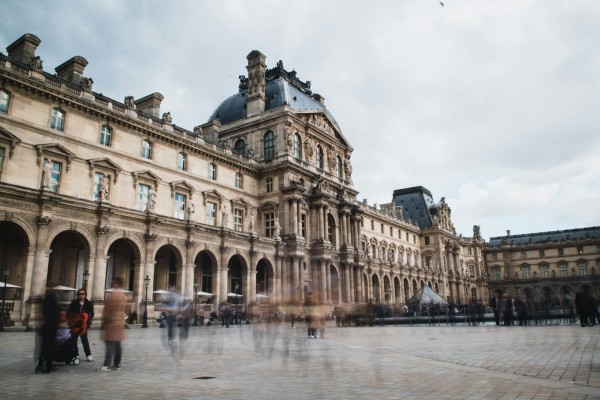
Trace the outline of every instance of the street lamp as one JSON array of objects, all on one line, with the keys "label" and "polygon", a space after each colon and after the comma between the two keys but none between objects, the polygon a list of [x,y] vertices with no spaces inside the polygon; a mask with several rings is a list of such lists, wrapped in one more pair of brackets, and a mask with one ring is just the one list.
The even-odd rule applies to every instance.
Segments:
[{"label": "street lamp", "polygon": [[87,285],[89,278],[90,274],[88,270],[85,270],[83,274],[83,287],[87,294]]},{"label": "street lamp", "polygon": [[193,285],[194,287],[194,321],[193,326],[198,326],[197,306],[197,297],[198,287],[199,283],[197,278],[195,278],[194,281]]},{"label": "street lamp", "polygon": [[150,279],[148,275],[147,275],[145,279],[144,278],[146,293],[145,291],[145,296],[143,322],[142,328],[148,328],[147,321],[147,310],[148,292],[148,288],[150,283]]},{"label": "street lamp", "polygon": [[4,286],[2,302],[2,312],[1,316],[2,320],[0,324],[0,327],[3,332],[5,330],[4,329],[6,321],[6,315],[7,315],[5,307],[6,292],[7,286],[7,282],[10,272],[10,268],[7,264],[3,268]]}]

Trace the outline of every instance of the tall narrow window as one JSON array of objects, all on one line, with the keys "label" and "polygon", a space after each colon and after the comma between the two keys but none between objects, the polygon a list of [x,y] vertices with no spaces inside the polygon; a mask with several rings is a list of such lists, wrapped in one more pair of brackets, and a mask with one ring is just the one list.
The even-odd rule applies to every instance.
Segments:
[{"label": "tall narrow window", "polygon": [[341,178],[342,176],[342,165],[341,158],[338,156],[336,156],[335,169],[335,173],[336,177]]},{"label": "tall narrow window", "polygon": [[235,177],[235,187],[239,189],[242,189],[243,187],[243,179],[242,174],[238,172]]},{"label": "tall narrow window", "polygon": [[544,278],[548,278],[549,274],[548,275],[549,267],[547,265],[543,265],[541,266],[540,267],[541,277]]},{"label": "tall narrow window", "polygon": [[183,171],[187,170],[186,169],[186,157],[184,153],[179,152],[177,158],[177,169]]},{"label": "tall narrow window", "polygon": [[178,219],[185,219],[186,201],[186,196],[183,194],[179,193],[175,193],[174,198],[174,217]]},{"label": "tall narrow window", "polygon": [[206,222],[207,224],[212,226],[216,226],[216,216],[217,204],[212,202],[207,202],[206,205]]},{"label": "tall narrow window", "polygon": [[146,140],[143,140],[142,142],[141,157],[147,159],[151,159],[152,157],[152,146],[150,142]]},{"label": "tall narrow window", "polygon": [[58,109],[54,108],[52,111],[50,126],[52,129],[62,131],[64,128],[64,113]]},{"label": "tall narrow window", "polygon": [[306,222],[307,218],[306,214],[301,214],[300,228],[302,237],[306,238]]},{"label": "tall narrow window", "polygon": [[111,144],[112,132],[111,128],[105,125],[104,124],[101,128],[100,133],[100,144],[104,145],[105,146],[110,146]]},{"label": "tall narrow window", "polygon": [[302,159],[302,141],[301,136],[297,133],[295,134],[294,135],[294,157],[299,158],[297,159]]},{"label": "tall narrow window", "polygon": [[208,178],[212,180],[216,180],[217,175],[216,172],[216,165],[213,163],[209,163],[208,168]]},{"label": "tall narrow window", "polygon": [[148,194],[150,187],[149,185],[143,184],[138,184],[136,209],[142,211],[146,210],[148,202]]},{"label": "tall narrow window", "polygon": [[567,265],[563,263],[561,263],[560,265],[559,263],[560,276],[562,277],[566,277],[568,276]]},{"label": "tall narrow window", "polygon": [[578,266],[579,268],[579,272],[580,276],[586,276],[587,274],[586,263],[584,262],[579,262]]},{"label": "tall narrow window", "polygon": [[529,279],[530,277],[530,267],[527,265],[523,265],[521,269],[522,269],[523,278],[525,279]]},{"label": "tall narrow window", "polygon": [[264,139],[264,160],[266,161],[270,161],[274,159],[275,146],[274,141],[274,133],[271,131],[269,131],[265,134]]},{"label": "tall narrow window", "polygon": [[271,177],[267,177],[265,181],[266,185],[266,192],[268,193],[273,192],[273,178]]},{"label": "tall narrow window", "polygon": [[0,112],[4,112],[4,113],[8,112],[9,95],[6,91],[2,90],[0,90]]},{"label": "tall narrow window", "polygon": [[274,233],[275,219],[275,214],[271,212],[272,213],[265,213],[264,216],[264,220],[265,236],[268,237],[273,237]]},{"label": "tall narrow window", "polygon": [[319,145],[317,145],[316,152],[316,164],[317,168],[322,169],[324,168],[324,163],[323,150],[321,146]]},{"label": "tall narrow window", "polygon": [[3,162],[4,158],[5,150],[3,147],[0,147],[0,175],[3,168]]},{"label": "tall narrow window", "polygon": [[243,228],[243,215],[244,211],[241,209],[234,209],[234,230],[238,232],[242,232]]},{"label": "tall narrow window", "polygon": [[239,154],[241,155],[245,155],[246,151],[245,150],[246,144],[245,146],[245,142],[243,139],[239,139],[235,142],[234,147],[234,151]]},{"label": "tall narrow window", "polygon": [[500,280],[500,269],[499,267],[495,267],[494,266],[493,271],[494,280]]}]

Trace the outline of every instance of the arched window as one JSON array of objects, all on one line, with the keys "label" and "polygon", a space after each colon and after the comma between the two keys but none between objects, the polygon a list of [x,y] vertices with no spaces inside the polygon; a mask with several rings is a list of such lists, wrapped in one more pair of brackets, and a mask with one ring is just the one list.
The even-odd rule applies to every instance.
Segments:
[{"label": "arched window", "polygon": [[299,134],[295,132],[294,137],[294,157],[299,158],[297,159],[302,159],[302,140]]},{"label": "arched window", "polygon": [[234,151],[237,153],[241,155],[245,155],[245,146],[246,148],[245,141],[242,139],[238,139],[234,144]]},{"label": "arched window", "polygon": [[322,169],[324,168],[324,163],[323,150],[321,146],[319,145],[317,145],[316,152],[316,164],[317,168]]},{"label": "arched window", "polygon": [[275,148],[274,137],[274,133],[271,131],[269,131],[265,134],[264,139],[264,160],[266,161],[270,161],[274,159]]},{"label": "arched window", "polygon": [[342,176],[342,165],[341,158],[338,156],[336,156],[335,173],[336,177],[341,178]]},{"label": "arched window", "polygon": [[335,221],[334,217],[330,214],[329,213],[327,220],[327,235],[328,239],[334,248],[336,248],[335,226]]}]

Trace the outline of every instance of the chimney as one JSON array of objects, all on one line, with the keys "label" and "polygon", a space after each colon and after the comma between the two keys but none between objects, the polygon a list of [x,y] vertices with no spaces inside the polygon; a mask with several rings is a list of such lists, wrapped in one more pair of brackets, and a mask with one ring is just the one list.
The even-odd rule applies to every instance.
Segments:
[{"label": "chimney", "polygon": [[161,103],[164,98],[162,94],[156,92],[135,101],[136,106],[137,110],[149,114],[154,117],[160,118],[160,107]]},{"label": "chimney", "polygon": [[247,117],[249,117],[263,113],[265,109],[265,88],[266,82],[265,78],[266,66],[265,62],[266,56],[254,49],[247,57],[248,63],[247,67],[248,75],[248,86],[247,109]]},{"label": "chimney", "polygon": [[29,64],[35,56],[35,52],[41,41],[38,37],[32,34],[25,34],[20,38],[6,48],[8,53],[8,57],[21,63],[25,64]]},{"label": "chimney", "polygon": [[507,236],[510,236],[510,232],[512,232],[510,230],[506,230]]},{"label": "chimney", "polygon": [[62,79],[66,80],[77,85],[79,85],[83,77],[84,70],[88,63],[86,59],[80,56],[74,56],[74,57],[65,62],[59,66],[55,68],[58,77]]}]

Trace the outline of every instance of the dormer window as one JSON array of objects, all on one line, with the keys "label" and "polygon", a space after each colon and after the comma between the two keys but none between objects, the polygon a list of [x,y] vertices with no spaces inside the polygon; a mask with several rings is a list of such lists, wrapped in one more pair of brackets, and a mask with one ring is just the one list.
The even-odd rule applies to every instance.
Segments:
[{"label": "dormer window", "polygon": [[244,140],[243,139],[239,139],[235,142],[234,147],[234,151],[239,154],[241,155],[245,155],[246,151],[245,150],[246,145]]}]

